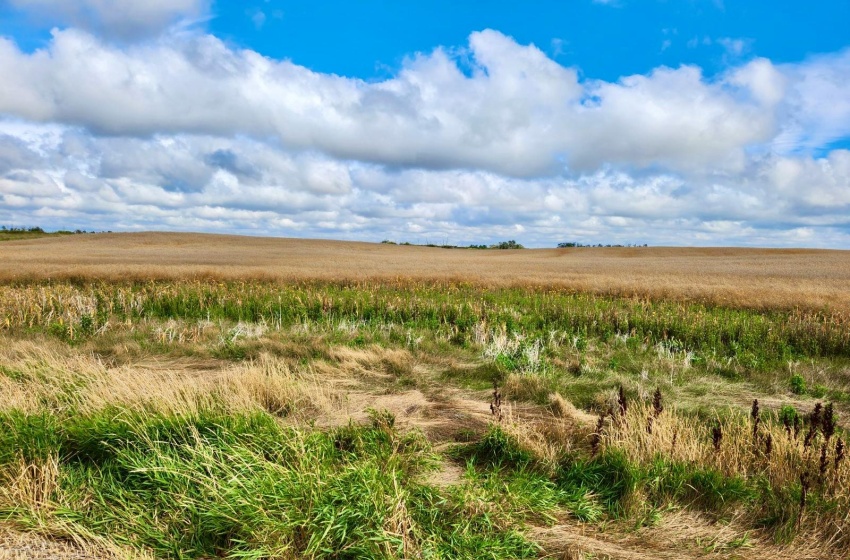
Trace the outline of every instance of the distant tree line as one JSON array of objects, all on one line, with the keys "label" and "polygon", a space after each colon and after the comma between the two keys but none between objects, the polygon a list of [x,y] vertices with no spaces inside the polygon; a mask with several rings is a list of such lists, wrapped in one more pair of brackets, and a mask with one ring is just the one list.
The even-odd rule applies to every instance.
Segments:
[{"label": "distant tree line", "polygon": [[595,245],[591,244],[584,244],[577,242],[564,242],[556,244],[558,248],[571,248],[596,247],[598,248],[605,247],[609,248],[614,247],[646,247],[649,245],[645,244],[641,245],[637,244],[604,244],[604,245],[600,243]]},{"label": "distant tree line", "polygon": [[[472,244],[466,247],[462,246],[446,244],[440,245],[429,243],[420,246],[450,249],[522,249],[526,248],[521,244],[512,239],[508,241],[504,241],[490,245],[480,244]],[[414,244],[407,242],[399,243],[389,240],[384,240],[380,243],[384,244],[410,246]]]},{"label": "distant tree line", "polygon": [[21,227],[13,227],[15,226],[8,227],[3,224],[0,228],[0,231],[8,233],[45,233],[41,227],[31,227],[27,228]]},{"label": "distant tree line", "polygon": [[[0,233],[13,234],[42,234],[49,235],[50,233],[46,231],[41,227],[37,226],[29,227],[21,227],[0,225]],[[94,231],[87,231],[79,229],[74,230],[58,230],[52,233],[59,234],[76,234],[97,233]]]},{"label": "distant tree line", "polygon": [[[472,244],[467,246],[463,246],[447,244],[436,244],[432,243],[420,244],[413,244],[409,242],[398,243],[391,240],[384,240],[380,243],[387,244],[409,246],[413,245],[438,248],[453,249],[473,249],[482,250],[497,249],[501,250],[516,249],[525,249],[523,245],[514,240],[503,241],[489,245],[483,244]],[[579,242],[562,242],[557,244],[557,248],[601,248],[648,247],[647,244],[587,244]]]}]

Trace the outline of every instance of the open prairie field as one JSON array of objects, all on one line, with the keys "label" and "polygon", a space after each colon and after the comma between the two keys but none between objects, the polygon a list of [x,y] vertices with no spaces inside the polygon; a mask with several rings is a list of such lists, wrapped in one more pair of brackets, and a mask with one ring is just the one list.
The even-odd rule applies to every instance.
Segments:
[{"label": "open prairie field", "polygon": [[239,279],[353,281],[392,281],[405,280],[467,282],[487,286],[523,286],[564,288],[588,293],[673,299],[754,308],[792,308],[850,310],[850,251],[786,249],[694,248],[583,248],[495,251],[332,241],[169,233],[79,235],[0,243],[0,280],[73,279],[131,280]]},{"label": "open prairie field", "polygon": [[79,235],[0,243],[0,558],[585,558],[846,558],[850,540],[850,462],[846,457],[850,410],[849,254],[838,251],[632,248],[527,250],[469,250],[338,242],[148,233]]}]

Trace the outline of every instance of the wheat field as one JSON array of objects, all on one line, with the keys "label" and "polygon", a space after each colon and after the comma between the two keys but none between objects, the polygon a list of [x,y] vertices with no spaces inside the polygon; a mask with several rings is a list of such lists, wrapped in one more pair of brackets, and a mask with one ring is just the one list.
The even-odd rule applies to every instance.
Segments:
[{"label": "wheat field", "polygon": [[586,248],[515,250],[473,250],[352,242],[173,233],[119,233],[42,238],[23,241],[7,241],[0,244],[0,281],[87,279],[116,280],[237,279],[353,281],[457,281],[496,286],[516,285],[550,287],[600,294],[700,302],[757,309],[813,309],[850,310],[850,252],[834,250],[720,248]]}]

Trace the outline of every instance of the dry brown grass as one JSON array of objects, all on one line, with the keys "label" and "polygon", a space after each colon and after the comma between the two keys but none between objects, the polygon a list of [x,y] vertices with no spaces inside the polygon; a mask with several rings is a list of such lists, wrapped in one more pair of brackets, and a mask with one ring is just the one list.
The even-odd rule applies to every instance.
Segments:
[{"label": "dry brown grass", "polygon": [[0,471],[0,507],[7,509],[25,506],[31,511],[40,513],[45,510],[51,510],[56,507],[49,498],[57,491],[59,484],[59,462],[58,457],[53,456],[37,462],[27,462],[20,456],[18,462],[10,467]]},{"label": "dry brown grass", "polygon": [[[782,426],[769,422],[760,422],[754,438],[752,421],[736,410],[730,410],[725,414],[719,415],[715,423],[721,430],[720,449],[715,449],[711,435],[711,425],[695,417],[682,415],[674,411],[666,410],[653,420],[651,430],[648,430],[648,420],[653,414],[651,406],[642,404],[630,405],[625,417],[615,415],[613,423],[609,417],[609,426],[603,444],[622,450],[631,461],[642,464],[650,463],[658,455],[677,462],[700,465],[730,476],[746,477],[756,475],[765,475],[775,487],[783,487],[798,481],[801,472],[808,472],[818,483],[835,490],[850,503],[850,461],[842,461],[836,470],[834,463],[834,448],[838,438],[832,437],[827,446],[828,467],[822,476],[819,472],[820,449],[827,442],[819,431],[809,445],[804,445],[805,429],[796,438],[793,434],[787,434]],[[770,436],[770,451],[766,452],[766,440]]]},{"label": "dry brown grass", "polygon": [[[606,420],[600,448],[621,450],[631,462],[645,466],[660,457],[672,462],[714,470],[732,477],[765,477],[775,489],[786,487],[798,480],[801,472],[809,472],[811,487],[839,504],[833,511],[803,511],[799,532],[791,542],[777,543],[769,531],[753,528],[757,525],[744,509],[730,509],[719,524],[716,517],[681,505],[668,507],[655,521],[635,529],[633,516],[599,526],[578,523],[566,517],[553,526],[530,528],[533,539],[542,545],[546,557],[567,558],[628,558],[637,560],[653,558],[686,559],[690,558],[809,559],[845,558],[850,506],[847,490],[850,479],[850,465],[845,459],[836,469],[834,456],[835,436],[830,440],[827,467],[822,476],[819,467],[819,450],[825,441],[822,433],[816,436],[808,450],[803,447],[804,433],[797,438],[788,435],[781,426],[767,422],[760,422],[757,438],[753,438],[752,423],[748,417],[732,411],[717,420],[724,433],[719,451],[714,449],[706,422],[666,409],[654,418],[651,434],[647,430],[647,418],[654,414],[649,404],[630,403],[626,415]],[[535,456],[542,468],[552,466],[555,457],[589,441],[595,418],[575,409],[558,394],[550,396],[549,408],[554,417],[515,414],[511,406],[500,427],[515,437],[521,447]],[[645,490],[637,489],[623,506],[636,515],[647,511]],[[769,433],[773,443],[770,455],[765,454],[765,439]],[[797,501],[787,505],[796,513]]]},{"label": "dry brown grass", "polygon": [[233,412],[261,410],[295,419],[312,419],[318,416],[334,417],[345,414],[344,398],[333,390],[332,376],[348,375],[343,369],[330,370],[321,378],[309,367],[296,368],[290,362],[264,354],[257,359],[237,364],[214,364],[210,367],[200,367],[188,360],[165,360],[116,366],[108,365],[96,357],[48,340],[35,341],[4,339],[0,355],[0,364],[16,372],[17,379],[0,375],[0,410],[17,410],[34,414],[46,409],[55,412],[93,413],[108,407],[119,407],[123,410],[149,414],[173,414],[188,416],[210,408]]},{"label": "dry brown grass", "polygon": [[[850,531],[850,460],[835,458],[839,436],[826,438],[822,432],[814,429],[811,441],[805,436],[810,427],[804,426],[798,435],[773,422],[761,420],[755,427],[752,419],[732,410],[713,421],[714,426],[694,417],[684,416],[668,409],[656,416],[650,404],[632,403],[624,416],[616,413],[609,417],[602,438],[602,446],[622,451],[632,463],[647,465],[660,456],[678,464],[696,465],[732,477],[744,479],[763,476],[774,489],[788,488],[807,476],[811,488],[834,502],[836,507],[827,511],[797,510],[800,536],[796,546],[818,547],[823,550],[824,557],[832,557],[827,552],[846,547]],[[717,446],[712,437],[712,428],[721,430]],[[797,504],[788,503],[790,510]]]},{"label": "dry brown grass", "polygon": [[491,251],[464,250],[333,241],[262,238],[193,234],[143,233],[72,236],[0,243],[0,281],[83,278],[125,281],[133,279],[183,279],[192,278],[298,280],[462,281],[487,285],[518,285],[549,286],[594,293],[678,299],[757,308],[824,308],[850,310],[850,252],[795,249],[687,248],[592,248]]}]

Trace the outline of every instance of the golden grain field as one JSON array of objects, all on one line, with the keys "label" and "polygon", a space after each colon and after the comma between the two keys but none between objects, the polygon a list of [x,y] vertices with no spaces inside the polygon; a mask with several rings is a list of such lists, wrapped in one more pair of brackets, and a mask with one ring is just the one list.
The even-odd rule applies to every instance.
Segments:
[{"label": "golden grain field", "polygon": [[850,309],[850,252],[833,250],[714,248],[587,248],[516,250],[468,250],[351,242],[172,233],[123,233],[57,237],[0,243],[0,281],[73,278],[115,280],[207,278],[289,280],[424,280],[463,281],[477,284],[550,286],[594,293],[696,301],[760,309],[765,308]]}]

